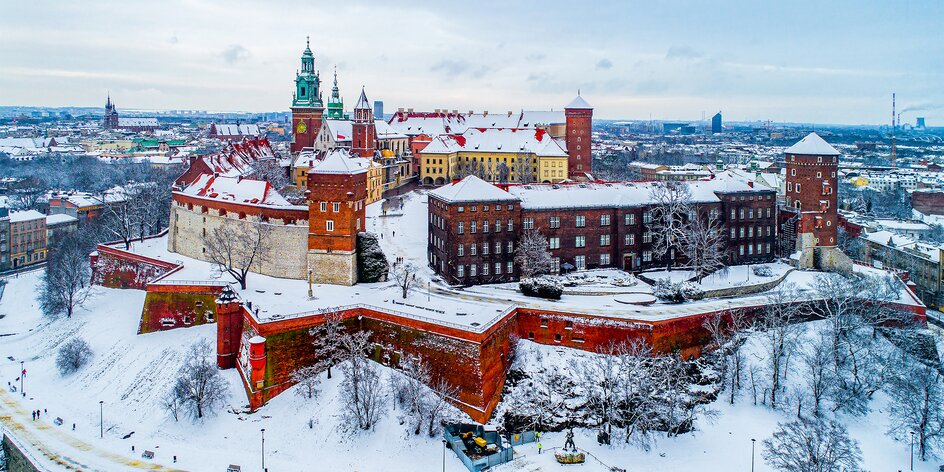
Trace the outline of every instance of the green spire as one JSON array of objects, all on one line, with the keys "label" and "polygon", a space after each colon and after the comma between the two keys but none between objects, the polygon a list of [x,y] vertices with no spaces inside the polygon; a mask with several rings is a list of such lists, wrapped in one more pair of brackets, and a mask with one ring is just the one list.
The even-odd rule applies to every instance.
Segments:
[{"label": "green spire", "polygon": [[334,75],[334,84],[333,84],[331,96],[327,104],[327,108],[326,115],[328,119],[346,120],[350,117],[344,113],[344,107],[343,100],[340,96],[337,78],[337,70],[335,66]]},{"label": "green spire", "polygon": [[323,107],[320,91],[320,79],[314,68],[314,56],[310,48],[310,41],[306,36],[306,48],[301,57],[301,68],[297,75],[295,80],[296,86],[295,96],[293,102],[293,107]]}]

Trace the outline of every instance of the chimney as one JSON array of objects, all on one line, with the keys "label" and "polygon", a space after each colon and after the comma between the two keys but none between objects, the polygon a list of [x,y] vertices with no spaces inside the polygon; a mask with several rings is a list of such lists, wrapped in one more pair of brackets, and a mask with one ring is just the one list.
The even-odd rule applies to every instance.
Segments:
[{"label": "chimney", "polygon": [[508,111],[507,114],[508,117],[511,117],[513,112],[512,111]]},{"label": "chimney", "polygon": [[403,107],[399,107],[397,112],[402,114],[404,112],[404,108]]},{"label": "chimney", "polygon": [[408,113],[413,113],[414,109],[412,108],[408,108]]},{"label": "chimney", "polygon": [[469,110],[468,115],[472,115],[474,114],[474,110]]},{"label": "chimney", "polygon": [[483,117],[486,116],[488,116],[488,112],[486,109],[483,113]]},{"label": "chimney", "polygon": [[458,110],[457,109],[453,109],[452,112],[454,114],[458,114]]}]

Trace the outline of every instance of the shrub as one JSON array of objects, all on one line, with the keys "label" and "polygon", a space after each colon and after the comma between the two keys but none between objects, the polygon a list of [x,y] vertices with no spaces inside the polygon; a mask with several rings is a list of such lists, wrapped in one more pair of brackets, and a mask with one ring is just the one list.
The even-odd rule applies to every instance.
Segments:
[{"label": "shrub", "polygon": [[556,279],[548,277],[540,277],[521,280],[519,287],[523,294],[527,296],[556,300],[560,299],[563,292],[563,286]]},{"label": "shrub", "polygon": [[772,270],[769,266],[761,265],[759,266],[753,266],[752,269],[753,274],[760,277],[771,277],[774,275]]},{"label": "shrub", "polygon": [[59,350],[56,361],[56,365],[61,374],[65,375],[76,371],[86,364],[93,354],[88,344],[84,339],[76,337],[64,344]]},{"label": "shrub", "polygon": [[686,282],[673,283],[669,278],[656,280],[656,284],[653,288],[653,294],[661,300],[671,303],[681,303],[685,301],[699,300],[704,298],[705,294],[703,290],[697,285],[691,282]]}]

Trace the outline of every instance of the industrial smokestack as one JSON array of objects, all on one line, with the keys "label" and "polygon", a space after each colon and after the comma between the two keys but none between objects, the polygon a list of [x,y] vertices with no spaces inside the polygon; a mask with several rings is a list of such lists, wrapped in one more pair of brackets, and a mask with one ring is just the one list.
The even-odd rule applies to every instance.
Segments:
[{"label": "industrial smokestack", "polygon": [[893,91],[892,97],[893,101],[892,102],[892,122],[891,124],[893,129],[896,128],[896,95]]}]

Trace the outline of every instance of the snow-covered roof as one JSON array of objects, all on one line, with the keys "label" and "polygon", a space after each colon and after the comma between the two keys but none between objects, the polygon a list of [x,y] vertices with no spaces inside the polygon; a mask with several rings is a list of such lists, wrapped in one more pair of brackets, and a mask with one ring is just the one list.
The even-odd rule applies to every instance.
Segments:
[{"label": "snow-covered roof", "polygon": [[519,201],[516,197],[503,190],[496,186],[489,183],[474,175],[470,175],[457,182],[440,187],[430,192],[430,195],[449,203],[472,202],[515,201]]},{"label": "snow-covered roof", "polygon": [[289,202],[284,199],[267,181],[237,177],[221,176],[215,176],[208,174],[202,174],[194,183],[183,189],[182,194],[238,203],[278,206],[290,206]]},{"label": "snow-covered roof", "polygon": [[354,108],[355,110],[360,109],[371,109],[371,107],[363,87],[357,103]]},{"label": "snow-covered roof", "polygon": [[61,224],[67,224],[78,221],[78,219],[74,217],[67,214],[55,214],[46,216],[46,222],[47,226],[51,226]]},{"label": "snow-covered roof", "polygon": [[567,122],[563,111],[523,111],[519,113],[460,113],[438,112],[398,112],[391,119],[389,123],[395,130],[406,135],[413,136],[423,134],[431,136],[437,136],[443,134],[461,134],[471,128],[534,128],[540,125],[561,124]]},{"label": "snow-covered roof", "polygon": [[10,213],[10,223],[17,223],[35,220],[44,220],[46,216],[42,213],[35,210],[26,210],[22,211],[14,211]]},{"label": "snow-covered roof", "polygon": [[786,149],[785,153],[790,154],[805,155],[837,156],[841,153],[814,132],[812,132],[792,146]]},{"label": "snow-covered roof", "polygon": [[365,158],[352,156],[349,150],[341,148],[330,150],[325,157],[311,168],[307,173],[324,174],[357,174],[367,172],[371,161]]},{"label": "snow-covered roof", "polygon": [[565,109],[592,109],[592,106],[587,102],[578,94],[569,104],[565,106]]},{"label": "snow-covered roof", "polygon": [[526,128],[533,127],[537,125],[542,125],[561,124],[566,122],[566,118],[563,111],[522,111],[517,127]]},{"label": "snow-covered roof", "polygon": [[60,199],[78,208],[94,207],[99,205],[123,202],[126,200],[124,189],[120,187],[115,187],[108,190],[104,193],[96,193],[72,191],[67,192],[55,191],[49,192],[47,195],[49,199]]},{"label": "snow-covered roof", "polygon": [[560,143],[542,129],[510,128],[470,128],[461,135],[441,135],[432,140],[423,151],[424,154],[448,154],[463,151],[490,152],[528,152],[539,156],[566,157],[567,153]]},{"label": "snow-covered roof", "polygon": [[[652,191],[655,186],[662,184],[653,182],[623,182],[601,183],[587,183],[537,184],[509,186],[508,192],[521,200],[522,208],[535,210],[569,208],[617,208],[637,207],[655,204]],[[676,184],[688,186],[691,196],[691,202],[710,203],[721,201],[718,194],[746,192],[773,192],[768,187],[752,186],[747,180],[726,172],[721,172],[714,179],[680,182]]]},{"label": "snow-covered roof", "polygon": [[214,124],[213,127],[216,136],[245,136],[252,137],[259,136],[263,134],[257,124]]},{"label": "snow-covered roof", "polygon": [[159,124],[156,118],[134,118],[130,117],[126,118],[119,117],[118,122],[118,127],[158,127]]},{"label": "snow-covered roof", "polygon": [[[353,120],[344,120],[328,119],[324,121],[325,126],[335,142],[346,142],[352,140],[353,128]],[[375,122],[375,128],[377,139],[381,140],[388,139],[404,139],[408,137],[389,125],[386,121],[377,119]]]}]

